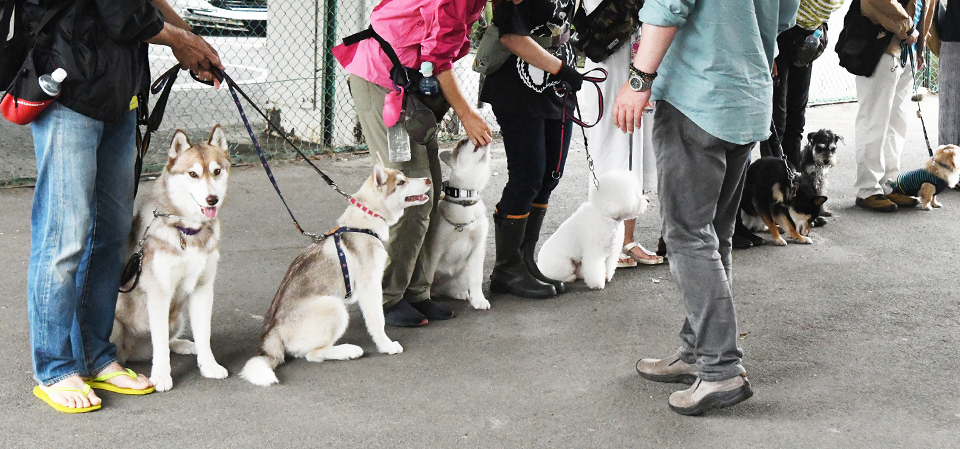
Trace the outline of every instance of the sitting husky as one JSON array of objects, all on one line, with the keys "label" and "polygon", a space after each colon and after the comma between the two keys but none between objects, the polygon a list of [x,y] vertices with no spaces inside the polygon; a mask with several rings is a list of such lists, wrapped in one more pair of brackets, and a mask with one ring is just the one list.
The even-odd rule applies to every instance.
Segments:
[{"label": "sitting husky", "polygon": [[439,153],[440,159],[451,168],[448,183],[444,184],[444,195],[438,205],[433,219],[438,221],[432,226],[427,238],[432,259],[429,266],[434,270],[431,287],[431,296],[437,297],[442,296],[470,301],[471,306],[476,309],[490,309],[490,304],[481,291],[483,279],[483,267],[489,223],[487,219],[485,206],[479,194],[490,178],[490,158],[488,146],[475,147],[468,138],[460,142],[452,151],[446,150]]},{"label": "sitting husky", "polygon": [[[220,226],[218,212],[226,194],[230,165],[226,136],[218,124],[206,144],[191,145],[184,131],[176,130],[168,153],[169,159],[151,195],[138,204],[129,241],[132,254],[142,254],[141,271],[138,277],[125,283],[118,299],[112,340],[117,346],[119,361],[148,359],[152,355],[152,371],[150,379],[158,392],[172,389],[170,350],[182,354],[196,354],[201,373],[204,377],[222,379],[229,374],[214,358],[210,345],[214,282],[219,258]],[[187,309],[195,343],[178,338],[183,329]]]},{"label": "sitting husky", "polygon": [[603,289],[612,278],[620,255],[624,229],[623,220],[635,218],[646,210],[647,201],[635,176],[628,171],[611,171],[600,176],[598,189],[591,194],[588,202],[582,204],[544,243],[537,256],[537,266],[546,277],[572,283],[577,278],[583,278],[587,286],[593,289]]},{"label": "sitting husky", "polygon": [[384,168],[378,157],[372,174],[350,200],[350,204],[337,221],[338,226],[323,239],[310,245],[291,263],[265,317],[259,356],[251,358],[240,373],[241,377],[257,385],[265,386],[279,382],[273,370],[283,362],[287,353],[314,362],[355,359],[364,353],[359,346],[348,344],[334,345],[347,329],[349,317],[346,306],[355,302],[359,304],[368,331],[381,353],[396,354],[402,352],[402,346],[388,337],[384,331],[385,321],[383,313],[381,283],[387,258],[384,242],[389,239],[389,227],[398,221],[406,207],[424,204],[428,199],[427,193],[431,188],[429,178],[406,178],[400,171]]}]

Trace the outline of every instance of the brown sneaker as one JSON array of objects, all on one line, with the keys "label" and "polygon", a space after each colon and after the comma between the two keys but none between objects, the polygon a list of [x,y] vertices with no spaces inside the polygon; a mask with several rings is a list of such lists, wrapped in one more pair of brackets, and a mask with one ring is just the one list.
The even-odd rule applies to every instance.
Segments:
[{"label": "brown sneaker", "polygon": [[689,389],[672,393],[668,399],[668,404],[673,411],[685,415],[699,415],[709,410],[728,407],[734,405],[752,397],[753,392],[745,373],[735,377],[715,382],[709,382],[698,379]]},{"label": "brown sneaker", "polygon": [[913,208],[920,204],[917,198],[893,192],[885,195],[888,199],[896,204],[898,208]]},{"label": "brown sneaker", "polygon": [[652,381],[670,383],[683,383],[689,385],[693,383],[697,378],[698,370],[695,365],[687,364],[681,360],[676,353],[663,359],[653,359],[645,358],[638,361],[636,367],[637,371],[640,376]]},{"label": "brown sneaker", "polygon": [[898,208],[897,204],[892,201],[882,194],[876,194],[865,198],[856,198],[855,203],[856,205],[870,210],[882,212],[895,212]]}]

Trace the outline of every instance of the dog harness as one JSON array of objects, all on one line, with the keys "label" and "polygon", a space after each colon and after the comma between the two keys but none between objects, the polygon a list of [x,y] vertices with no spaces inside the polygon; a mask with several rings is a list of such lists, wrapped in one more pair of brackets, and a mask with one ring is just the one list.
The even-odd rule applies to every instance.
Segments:
[{"label": "dog harness", "polygon": [[324,235],[324,238],[331,236],[333,236],[340,264],[346,291],[346,297],[351,297],[352,291],[349,272],[344,250],[342,246],[341,234],[349,232],[353,232],[367,234],[379,240],[379,236],[373,231],[368,229],[364,229],[338,226]]},{"label": "dog harness", "polygon": [[935,185],[935,194],[941,194],[948,186],[947,182],[924,169],[917,169],[902,173],[895,180],[890,183],[893,192],[910,196],[918,196],[922,184],[929,183]]}]

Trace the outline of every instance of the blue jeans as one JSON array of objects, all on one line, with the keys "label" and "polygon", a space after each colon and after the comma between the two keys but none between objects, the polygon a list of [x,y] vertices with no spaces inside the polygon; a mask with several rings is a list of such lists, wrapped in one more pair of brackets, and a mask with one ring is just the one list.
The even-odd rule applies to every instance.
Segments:
[{"label": "blue jeans", "polygon": [[74,375],[87,376],[97,373],[116,360],[116,346],[109,341],[113,326],[122,261],[133,215],[136,111],[130,111],[119,123],[106,123],[86,117],[54,102],[32,124],[38,173],[31,218],[31,252],[28,273],[28,301],[34,374],[40,384],[49,385]]}]

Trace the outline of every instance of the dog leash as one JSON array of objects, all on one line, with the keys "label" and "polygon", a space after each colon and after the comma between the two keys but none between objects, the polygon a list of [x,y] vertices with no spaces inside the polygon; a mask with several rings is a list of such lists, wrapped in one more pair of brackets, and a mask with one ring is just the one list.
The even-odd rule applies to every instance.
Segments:
[{"label": "dog leash", "polygon": [[[153,211],[153,218],[147,226],[138,242],[138,251],[131,256],[123,270],[121,276],[119,293],[128,293],[135,289],[138,284],[140,276],[142,272],[142,264],[144,256],[143,246],[147,239],[148,232],[157,218],[166,217],[178,218],[178,224],[183,222],[183,218],[176,215],[159,212],[159,208]],[[182,250],[186,250],[186,236],[190,236],[195,235],[201,231],[202,227],[197,229],[187,228],[179,224],[174,226],[179,232],[180,237],[179,242]],[[124,290],[122,286],[127,284],[133,278],[133,282],[129,289]]]},{"label": "dog leash", "polygon": [[917,104],[917,116],[921,122],[924,137],[929,157],[933,157],[933,151],[930,142],[920,106],[921,99],[918,95],[917,82],[916,67],[914,61],[914,53],[912,50],[912,46],[906,46],[904,42],[901,42],[901,56],[905,51],[909,53],[909,58],[913,79],[913,89],[915,101]]},{"label": "dog leash", "polygon": [[352,291],[348,266],[344,250],[343,250],[341,234],[349,232],[367,234],[379,240],[381,239],[374,231],[367,229],[338,226],[324,235],[321,240],[329,236],[333,236],[340,264],[346,292],[347,299],[352,295]]},{"label": "dog leash", "polygon": [[[561,167],[564,159],[563,154],[563,147],[565,139],[565,123],[568,118],[577,125],[580,125],[584,140],[585,151],[589,169],[593,178],[594,185],[598,187],[599,183],[594,172],[594,163],[589,153],[587,138],[585,132],[585,128],[590,128],[596,126],[602,118],[604,109],[604,104],[602,92],[599,83],[606,81],[608,73],[605,69],[598,67],[586,72],[583,80],[592,84],[596,88],[599,100],[599,111],[597,119],[594,123],[590,124],[585,123],[582,119],[582,115],[578,102],[576,106],[576,112],[581,118],[567,114],[567,104],[570,93],[570,89],[563,87],[564,94],[562,108],[560,151],[560,156],[558,159],[557,169],[552,172],[551,177],[558,180],[562,175]],[[599,71],[601,75],[595,76],[585,76],[593,71]]]}]

